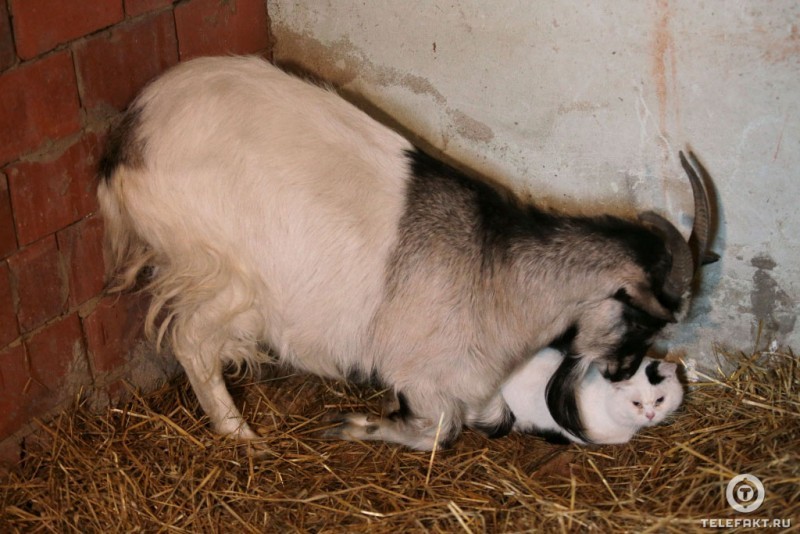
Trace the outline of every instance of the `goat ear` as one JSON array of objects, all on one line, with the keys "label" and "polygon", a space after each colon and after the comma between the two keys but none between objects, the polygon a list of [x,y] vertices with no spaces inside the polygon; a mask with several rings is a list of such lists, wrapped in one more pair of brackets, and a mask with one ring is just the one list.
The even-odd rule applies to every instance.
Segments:
[{"label": "goat ear", "polygon": [[654,295],[650,288],[642,284],[635,284],[622,288],[615,294],[615,298],[640,310],[652,317],[661,320],[672,323],[677,322],[674,314],[663,306]]},{"label": "goat ear", "polygon": [[711,264],[717,262],[720,258],[719,254],[715,252],[711,251],[706,251],[703,255],[701,259],[701,264],[706,265]]}]

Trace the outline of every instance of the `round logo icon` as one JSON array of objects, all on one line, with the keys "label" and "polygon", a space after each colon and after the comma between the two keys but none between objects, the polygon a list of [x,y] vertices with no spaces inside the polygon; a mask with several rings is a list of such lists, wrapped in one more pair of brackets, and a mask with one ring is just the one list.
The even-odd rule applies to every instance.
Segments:
[{"label": "round logo icon", "polygon": [[758,509],[763,503],[765,496],[765,490],[763,484],[756,476],[748,474],[740,474],[731,479],[726,488],[726,498],[730,506],[738,512],[745,513],[749,513]]}]

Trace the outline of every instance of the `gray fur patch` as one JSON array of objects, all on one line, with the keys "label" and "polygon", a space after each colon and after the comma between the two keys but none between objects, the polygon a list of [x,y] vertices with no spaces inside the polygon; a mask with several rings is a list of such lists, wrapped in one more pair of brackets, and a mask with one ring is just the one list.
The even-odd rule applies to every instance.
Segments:
[{"label": "gray fur patch", "polygon": [[127,110],[110,130],[107,138],[104,152],[98,166],[99,176],[104,180],[109,181],[117,169],[123,165],[132,168],[141,168],[144,164],[144,141],[138,137],[138,129],[141,121],[140,110],[134,107]]}]

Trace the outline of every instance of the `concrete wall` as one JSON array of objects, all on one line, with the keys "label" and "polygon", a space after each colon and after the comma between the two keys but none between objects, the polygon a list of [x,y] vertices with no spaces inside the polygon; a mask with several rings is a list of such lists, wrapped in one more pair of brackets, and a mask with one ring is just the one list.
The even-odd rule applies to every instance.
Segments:
[{"label": "concrete wall", "polygon": [[687,353],[688,359],[711,365],[714,342],[745,351],[753,347],[761,324],[760,348],[773,343],[800,347],[796,321],[800,296],[798,185],[800,154],[800,4],[786,1],[700,2],[679,0],[599,2],[447,0],[369,0],[269,0],[268,5],[274,37],[274,59],[279,63],[293,63],[341,86],[348,96],[359,95],[428,143],[461,162],[547,204],[594,210],[657,209],[689,231],[692,208],[691,194],[677,159],[678,150],[691,146],[714,179],[720,216],[714,247],[723,260],[704,270],[702,285],[686,322],[668,332],[667,347]]}]

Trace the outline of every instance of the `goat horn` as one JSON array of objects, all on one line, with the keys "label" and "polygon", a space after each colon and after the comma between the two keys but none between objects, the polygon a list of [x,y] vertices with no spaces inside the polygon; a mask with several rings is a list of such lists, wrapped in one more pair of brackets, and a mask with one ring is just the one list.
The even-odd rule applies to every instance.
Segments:
[{"label": "goat horn", "polygon": [[705,171],[691,151],[689,153],[692,163],[690,163],[682,151],[678,153],[681,163],[689,179],[692,188],[694,201],[694,222],[688,244],[673,224],[656,213],[648,212],[641,215],[639,219],[662,235],[672,256],[672,267],[665,281],[663,291],[672,298],[679,299],[688,288],[696,272],[702,264],[716,261],[717,255],[707,250],[710,230],[710,201],[703,182],[694,167],[700,168],[701,173]]},{"label": "goat horn", "polygon": [[675,300],[679,299],[690,285],[694,273],[692,252],[688,244],[674,225],[662,216],[654,212],[646,212],[638,216],[641,222],[652,229],[663,238],[672,257],[672,267],[666,278],[663,288],[664,293]]},{"label": "goat horn", "polygon": [[705,170],[691,151],[688,152],[691,162],[684,156],[683,152],[679,152],[681,164],[690,180],[693,192],[694,202],[694,221],[689,243],[694,255],[694,270],[697,271],[701,265],[714,262],[720,257],[714,253],[708,251],[710,228],[710,202],[704,182],[695,169],[698,169],[700,174],[705,175]]}]

